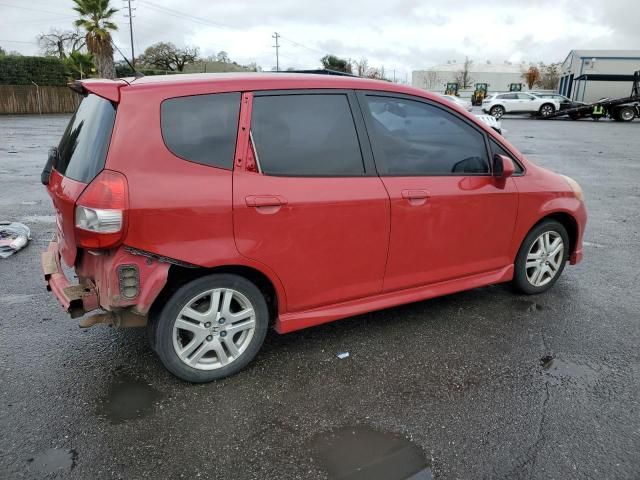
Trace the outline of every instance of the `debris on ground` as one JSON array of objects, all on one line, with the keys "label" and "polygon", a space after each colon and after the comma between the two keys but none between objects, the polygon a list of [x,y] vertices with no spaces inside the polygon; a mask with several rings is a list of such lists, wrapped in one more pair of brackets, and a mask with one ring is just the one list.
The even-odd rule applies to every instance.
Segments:
[{"label": "debris on ground", "polygon": [[0,222],[0,258],[6,258],[10,256],[26,246],[30,238],[30,229],[24,224],[16,222]]},{"label": "debris on ground", "polygon": [[342,359],[348,358],[349,356],[349,352],[340,352],[336,354],[337,358]]}]

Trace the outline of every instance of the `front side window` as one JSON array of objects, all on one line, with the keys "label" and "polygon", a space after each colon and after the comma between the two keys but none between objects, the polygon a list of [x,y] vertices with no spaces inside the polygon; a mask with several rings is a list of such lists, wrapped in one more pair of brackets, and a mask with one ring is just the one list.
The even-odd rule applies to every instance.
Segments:
[{"label": "front side window", "polygon": [[220,168],[232,169],[237,133],[240,102],[240,93],[221,93],[189,96],[167,99],[161,103],[161,126],[162,136],[168,149],[177,156],[189,161]]},{"label": "front side window", "polygon": [[487,174],[489,170],[484,134],[453,114],[435,106],[417,101],[377,96],[366,96],[366,104],[372,118],[369,135],[373,145],[378,169],[382,175],[450,175]]},{"label": "front side window", "polygon": [[343,94],[293,94],[289,95],[258,96],[254,97],[252,110],[251,131],[262,173],[269,175],[298,176],[364,176],[364,165],[355,126],[347,96]]},{"label": "front side window", "polygon": [[521,165],[514,158],[511,154],[498,143],[494,139],[490,139],[490,145],[492,156],[497,154],[506,156],[510,158],[513,162],[515,169],[515,174],[520,174],[524,171]]},{"label": "front side window", "polygon": [[506,94],[500,95],[496,98],[498,98],[502,100],[516,100],[517,98],[517,94],[513,93],[509,93],[511,94]]}]

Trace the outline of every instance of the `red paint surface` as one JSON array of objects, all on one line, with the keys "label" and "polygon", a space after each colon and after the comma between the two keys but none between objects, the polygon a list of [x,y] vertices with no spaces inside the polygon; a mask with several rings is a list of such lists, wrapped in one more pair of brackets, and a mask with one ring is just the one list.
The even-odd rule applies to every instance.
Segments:
[{"label": "red paint surface", "polygon": [[[580,261],[586,214],[583,202],[578,201],[564,178],[532,164],[500,136],[473,117],[436,96],[422,90],[385,82],[344,77],[279,74],[148,76],[126,86],[123,82],[87,84],[87,89],[120,102],[105,168],[125,174],[129,190],[128,228],[122,244],[206,268],[234,265],[260,270],[274,285],[278,301],[277,331],[287,332],[360,313],[512,279],[514,257],[528,231],[545,216],[555,213],[568,213],[578,225],[578,238],[570,261]],[[304,88],[362,89],[396,92],[424,98],[465,116],[510,151],[525,166],[525,174],[504,179],[482,176],[315,178],[272,177],[259,174],[250,150],[248,127],[251,119],[252,91],[298,89]],[[160,102],[171,97],[234,91],[243,92],[233,172],[194,163],[176,157],[165,146],[160,133]],[[133,262],[140,266],[143,285],[154,284],[137,302],[144,312],[164,283],[167,274],[117,250],[89,261],[85,255],[80,269],[87,278],[98,279],[102,307],[125,306],[113,302],[112,272],[120,262]],[[73,212],[75,201],[86,186],[53,173],[49,188],[59,220],[60,248],[66,263],[73,264],[76,259]]]}]

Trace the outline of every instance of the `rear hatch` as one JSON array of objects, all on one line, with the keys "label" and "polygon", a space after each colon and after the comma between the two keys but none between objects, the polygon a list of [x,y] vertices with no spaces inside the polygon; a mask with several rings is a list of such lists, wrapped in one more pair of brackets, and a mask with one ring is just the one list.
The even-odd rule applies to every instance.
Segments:
[{"label": "rear hatch", "polygon": [[[75,204],[86,187],[104,168],[116,114],[116,96],[111,92],[110,98],[104,98],[93,93],[82,84],[76,84],[73,88],[81,93],[84,97],[69,123],[57,148],[53,148],[43,174],[43,180],[52,199],[55,211],[60,253],[65,263],[70,266],[74,265],[76,257],[75,226]],[[110,82],[116,90],[122,85],[119,81]],[[47,175],[47,166],[52,171]],[[101,88],[106,84],[101,82]]]}]

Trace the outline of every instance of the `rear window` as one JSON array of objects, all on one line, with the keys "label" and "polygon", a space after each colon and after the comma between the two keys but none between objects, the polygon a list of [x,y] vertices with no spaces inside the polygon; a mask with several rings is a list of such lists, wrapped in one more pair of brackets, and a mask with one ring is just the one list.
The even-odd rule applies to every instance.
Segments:
[{"label": "rear window", "polygon": [[113,103],[96,95],[90,94],[83,99],[68,125],[58,146],[58,157],[55,163],[55,169],[61,174],[78,182],[89,183],[103,169],[116,115],[116,109]]},{"label": "rear window", "polygon": [[240,93],[220,93],[173,98],[163,101],[161,107],[161,123],[162,135],[167,148],[177,156],[189,161],[220,168],[231,169],[233,165],[237,132],[240,103]]}]

